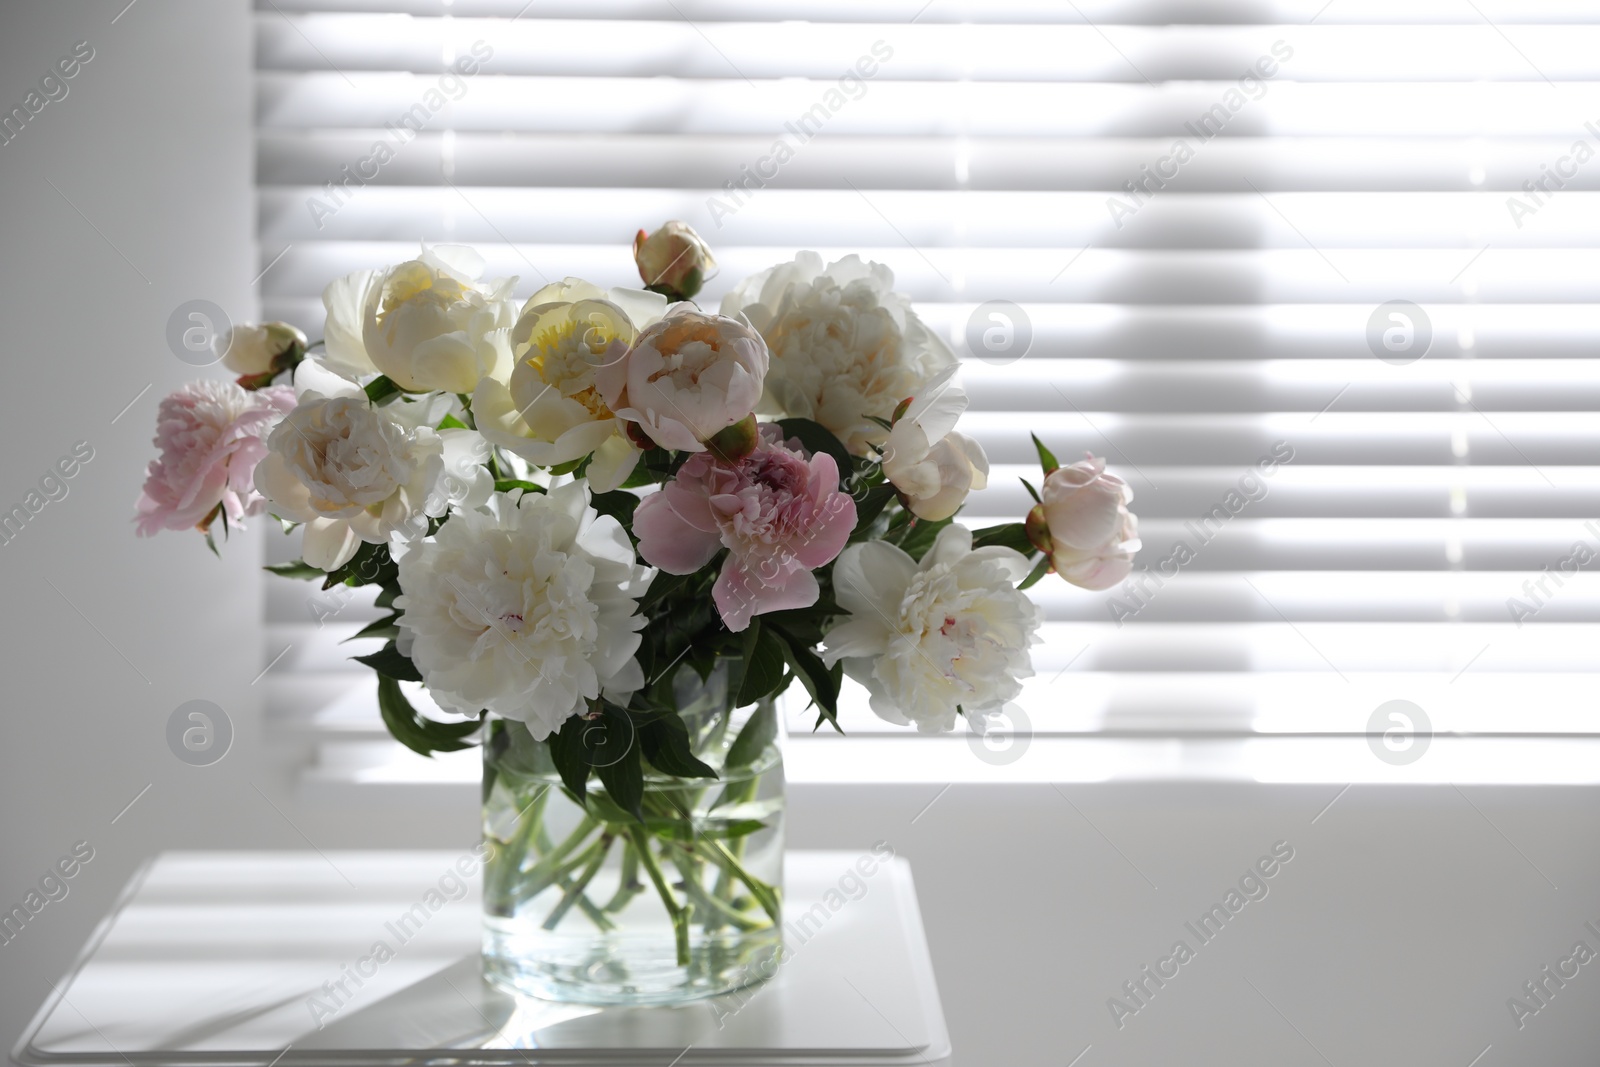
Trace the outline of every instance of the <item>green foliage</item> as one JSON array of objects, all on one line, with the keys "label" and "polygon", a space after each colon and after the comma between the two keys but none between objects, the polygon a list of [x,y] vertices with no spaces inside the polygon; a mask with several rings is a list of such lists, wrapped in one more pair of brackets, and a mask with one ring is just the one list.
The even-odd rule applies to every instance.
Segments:
[{"label": "green foliage", "polygon": [[435,751],[454,751],[472,747],[472,741],[466,740],[480,728],[480,721],[473,720],[457,723],[447,723],[422,717],[405,697],[394,677],[380,673],[378,680],[378,701],[383,720],[391,733],[400,743],[421,755],[431,757]]},{"label": "green foliage", "polygon": [[717,772],[693,754],[686,724],[678,714],[669,710],[636,722],[638,737],[643,756],[656,770],[664,774],[689,778],[718,778]]},{"label": "green foliage", "polygon": [[782,639],[785,658],[807,691],[819,712],[818,727],[825,720],[837,730],[837,701],[843,673],[842,662],[829,669],[810,645],[776,627],[772,627]]},{"label": "green foliage", "polygon": [[725,763],[725,768],[730,771],[747,767],[753,764],[777,737],[777,719],[775,707],[771,701],[762,701],[755,709],[730,747]]},{"label": "green foliage", "polygon": [[377,405],[390,402],[403,393],[403,389],[386,376],[380,376],[365,387],[365,393],[370,403]]},{"label": "green foliage", "polygon": [[621,490],[614,490],[606,493],[594,494],[591,499],[591,505],[598,513],[615,518],[631,536],[634,513],[641,499],[635,494]]},{"label": "green foliage", "polygon": [[398,567],[390,555],[387,545],[376,545],[363,542],[355,555],[341,567],[328,573],[321,588],[327,589],[337,584],[343,584],[354,587],[370,584],[392,585],[398,583]]},{"label": "green foliage", "polygon": [[579,803],[585,802],[590,765],[585,759],[582,736],[587,726],[587,720],[582,716],[572,716],[565,721],[559,730],[552,733],[548,739],[553,761],[564,785]]},{"label": "green foliage", "polygon": [[263,569],[281,577],[306,580],[324,578],[325,572],[301,560],[295,560],[287,563],[266,565]]},{"label": "green foliage", "polygon": [[850,537],[851,543],[868,539],[874,531],[874,526],[888,504],[896,499],[897,491],[892,485],[882,484],[870,488],[855,498],[857,521]]},{"label": "green foliage", "polygon": [[743,637],[742,652],[744,670],[736,696],[736,705],[742,707],[774,694],[784,678],[786,659],[783,641],[768,628],[763,627],[761,617],[752,620]]},{"label": "green foliage", "polygon": [[796,438],[807,451],[813,454],[826,453],[834,459],[841,482],[849,478],[854,469],[852,457],[841,441],[826,428],[811,420],[803,418],[777,419],[777,424],[781,427],[786,439]]},{"label": "green foliage", "polygon": [[953,516],[938,521],[916,520],[909,524],[905,531],[898,539],[899,547],[919,563],[941,531],[952,523]]},{"label": "green foliage", "polygon": [[370,623],[345,641],[349,641],[366,638],[383,638],[391,640],[397,637],[399,632],[397,622],[400,617],[400,613],[396,612]]},{"label": "green foliage", "polygon": [[636,488],[660,483],[668,479],[675,470],[673,463],[673,453],[660,448],[651,448],[644,452],[634,470],[620,487],[624,489]]},{"label": "green foliage", "polygon": [[1012,549],[1030,557],[1038,551],[1027,536],[1026,529],[1023,523],[1010,523],[985,528],[974,532],[974,547],[979,548],[999,545]]},{"label": "green foliage", "polygon": [[399,652],[395,643],[392,639],[380,650],[365,656],[351,657],[356,661],[368,666],[382,676],[396,680],[421,682],[422,677],[410,658]]},{"label": "green foliage", "polygon": [[514,490],[520,490],[524,493],[531,492],[542,494],[546,492],[545,488],[531,481],[511,478],[498,478],[494,484],[494,491],[504,493]]},{"label": "green foliage", "polygon": [[1051,571],[1052,562],[1048,556],[1043,556],[1038,562],[1026,578],[1017,586],[1021,590],[1028,590]]},{"label": "green foliage", "polygon": [[1055,470],[1059,468],[1059,464],[1052,452],[1047,448],[1037,436],[1030,434],[1031,438],[1036,449],[1043,471],[1046,476]]}]

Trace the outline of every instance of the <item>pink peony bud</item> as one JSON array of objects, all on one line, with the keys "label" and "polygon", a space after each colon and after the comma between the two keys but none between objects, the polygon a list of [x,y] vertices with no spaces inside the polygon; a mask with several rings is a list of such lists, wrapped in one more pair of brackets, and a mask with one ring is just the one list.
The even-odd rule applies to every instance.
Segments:
[{"label": "pink peony bud", "polygon": [[[1083,461],[1055,469],[1046,478],[1041,491],[1042,502],[1029,517],[1029,537],[1048,542],[1048,553],[1057,572],[1070,583],[1092,590],[1103,590],[1114,586],[1129,574],[1134,556],[1141,546],[1137,536],[1137,518],[1125,506],[1133,499],[1131,489],[1117,476],[1105,473],[1105,460],[1090,455]],[[1044,530],[1037,529],[1042,517]]]}]

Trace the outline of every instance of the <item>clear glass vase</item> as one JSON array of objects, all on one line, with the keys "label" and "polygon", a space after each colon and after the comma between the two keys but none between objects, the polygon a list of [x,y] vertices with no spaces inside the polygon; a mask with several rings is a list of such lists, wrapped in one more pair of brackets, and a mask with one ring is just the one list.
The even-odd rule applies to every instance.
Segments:
[{"label": "clear glass vase", "polygon": [[587,803],[580,805],[562,783],[546,743],[535,741],[519,721],[492,720],[485,744],[483,832],[490,854],[484,868],[484,975],[510,991],[552,1000],[590,1004],[668,1004],[729,992],[771,975],[779,957],[785,811],[781,724],[770,702],[734,709],[727,664],[721,661],[706,680],[685,667],[674,680],[675,697],[696,755],[719,772],[718,780],[677,778],[646,771],[642,824],[612,803],[592,776]]}]

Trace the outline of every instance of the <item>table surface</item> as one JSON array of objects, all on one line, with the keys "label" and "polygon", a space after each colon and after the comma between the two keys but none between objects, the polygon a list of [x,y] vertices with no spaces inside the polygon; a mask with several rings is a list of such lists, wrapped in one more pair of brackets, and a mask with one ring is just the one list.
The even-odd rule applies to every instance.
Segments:
[{"label": "table surface", "polygon": [[[178,852],[161,854],[139,871],[12,1054],[21,1064],[162,1067],[171,1064],[245,1065],[556,1064],[610,1063],[691,1064],[948,1064],[949,1045],[908,862],[852,852],[790,852],[786,859],[786,961],[770,981],[726,996],[670,1008],[600,1008],[515,998],[482,982],[479,965],[479,896],[476,878],[461,893],[450,879],[463,852]],[[403,944],[390,924],[440,890],[448,898]],[[380,940],[394,952],[371,976],[344,982],[349,998],[328,992]]]}]

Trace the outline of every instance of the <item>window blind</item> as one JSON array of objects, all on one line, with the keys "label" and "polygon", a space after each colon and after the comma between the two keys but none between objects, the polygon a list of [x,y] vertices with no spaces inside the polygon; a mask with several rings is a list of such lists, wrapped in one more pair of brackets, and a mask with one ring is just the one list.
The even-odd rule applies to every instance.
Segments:
[{"label": "window blind", "polygon": [[[1031,504],[1017,479],[1038,474],[1027,432],[1035,429],[1065,459],[1091,450],[1133,486],[1144,546],[1129,584],[1092,594],[1050,578],[1034,588],[1049,617],[1021,705],[1035,735],[1160,738],[1362,734],[1387,700],[1411,700],[1438,733],[1571,736],[1595,729],[1600,537],[1600,325],[1589,303],[1600,278],[1600,9],[1562,3],[939,0],[259,0],[255,14],[259,231],[263,312],[321,336],[320,289],[340,273],[410,258],[419,240],[473,244],[497,275],[519,275],[518,297],[569,273],[605,286],[636,284],[627,248],[634,230],[679,217],[706,236],[722,265],[701,303],[800,249],[881,260],[960,355],[972,407],[963,427],[984,443],[995,469],[962,520],[975,527],[1019,519]],[[269,706],[277,728],[314,746],[324,767],[375,767],[391,754],[366,680],[336,643],[375,615],[363,594],[346,599],[274,579],[268,597]],[[884,732],[861,703],[843,717],[854,734]]]}]

